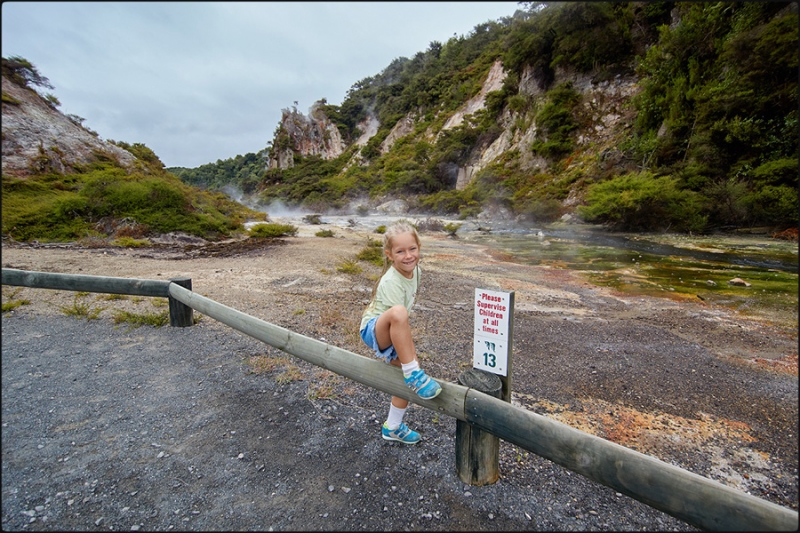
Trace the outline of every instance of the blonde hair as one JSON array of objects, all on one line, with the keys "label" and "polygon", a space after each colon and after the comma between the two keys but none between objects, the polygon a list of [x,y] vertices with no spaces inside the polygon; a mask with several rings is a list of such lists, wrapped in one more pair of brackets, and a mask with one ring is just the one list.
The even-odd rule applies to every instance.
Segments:
[{"label": "blonde hair", "polygon": [[372,294],[374,298],[380,280],[390,267],[390,263],[387,254],[391,252],[393,240],[397,236],[409,233],[414,237],[418,248],[421,248],[421,242],[418,234],[413,225],[406,221],[400,220],[389,226],[384,233],[383,238],[383,269],[373,289]]}]

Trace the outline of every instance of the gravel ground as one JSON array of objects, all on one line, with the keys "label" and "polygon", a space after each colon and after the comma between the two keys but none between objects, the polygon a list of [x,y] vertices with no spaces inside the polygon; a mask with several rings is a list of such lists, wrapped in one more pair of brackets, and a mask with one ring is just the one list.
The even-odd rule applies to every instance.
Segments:
[{"label": "gravel ground", "polygon": [[[500,481],[487,487],[466,486],[455,473],[455,421],[417,406],[410,409],[405,420],[424,436],[413,448],[383,441],[378,434],[388,406],[388,396],[305,363],[205,317],[191,328],[134,328],[112,321],[115,309],[160,309],[147,300],[107,300],[67,292],[3,287],[4,300],[31,300],[2,318],[2,526],[8,530],[692,530],[687,524],[505,442],[500,443]],[[759,321],[693,302],[625,297],[589,285],[573,273],[504,262],[481,249],[435,235],[423,237],[423,285],[413,324],[422,366],[439,379],[452,381],[471,364],[472,296],[475,287],[516,291],[513,403],[797,511],[798,498],[797,337]],[[367,356],[354,330],[378,267],[351,276],[336,271],[337,263],[362,249],[365,235],[354,233],[323,241],[302,233],[282,245],[220,247],[205,255],[194,249],[127,250],[3,245],[3,267],[153,279],[190,276],[196,292],[257,317]],[[63,309],[81,302],[102,309],[96,321],[64,316]]]}]

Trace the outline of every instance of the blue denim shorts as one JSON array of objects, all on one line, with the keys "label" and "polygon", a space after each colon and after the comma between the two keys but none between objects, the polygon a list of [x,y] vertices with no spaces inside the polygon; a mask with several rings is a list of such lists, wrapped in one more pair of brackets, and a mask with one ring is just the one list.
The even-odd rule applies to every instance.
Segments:
[{"label": "blue denim shorts", "polygon": [[397,354],[393,346],[390,346],[381,352],[375,334],[375,327],[378,317],[376,317],[369,320],[368,322],[360,332],[360,335],[362,339],[369,348],[375,351],[375,356],[387,363],[388,363],[397,358]]}]

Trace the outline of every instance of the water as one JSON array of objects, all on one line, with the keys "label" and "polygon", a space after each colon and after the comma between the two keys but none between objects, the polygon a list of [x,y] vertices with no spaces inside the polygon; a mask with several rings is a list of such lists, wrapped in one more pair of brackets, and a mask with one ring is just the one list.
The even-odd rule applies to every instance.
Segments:
[{"label": "water", "polygon": [[[456,235],[464,241],[483,245],[516,262],[578,271],[594,284],[610,287],[629,295],[646,295],[670,298],[700,300],[710,305],[719,305],[764,318],[796,330],[798,311],[798,244],[761,235],[704,235],[611,233],[593,226],[556,224],[533,227],[524,227],[494,222],[468,222],[435,217],[444,224],[449,222],[462,224]],[[372,214],[368,216],[347,215],[321,216],[322,228],[348,227],[368,231],[402,218],[418,223],[424,221],[426,216]],[[301,223],[303,215],[299,213],[288,213],[285,217],[270,217],[275,221],[285,223]],[[750,286],[733,285],[728,282],[738,277]]]},{"label": "water", "polygon": [[[579,271],[592,283],[609,287],[630,295],[646,295],[677,299],[701,300],[709,305],[718,305],[763,318],[796,332],[798,321],[798,244],[761,235],[724,235],[694,236],[678,234],[646,234],[612,233],[590,226],[565,226],[561,225],[528,230],[514,228],[469,235],[468,240],[484,244],[509,256],[515,261]],[[737,278],[747,285],[730,284]]]},{"label": "water", "polygon": [[599,263],[610,262],[620,266],[629,262],[658,262],[673,258],[709,264],[715,268],[720,265],[739,266],[798,273],[798,244],[773,239],[762,236],[694,236],[671,234],[655,234],[651,235],[612,233],[593,227],[574,226],[569,228],[549,227],[528,230],[522,229],[501,230],[470,237],[474,241],[496,246],[515,256],[526,257],[526,261],[534,264],[551,259],[560,259],[570,262],[570,268],[578,269],[593,268]]}]

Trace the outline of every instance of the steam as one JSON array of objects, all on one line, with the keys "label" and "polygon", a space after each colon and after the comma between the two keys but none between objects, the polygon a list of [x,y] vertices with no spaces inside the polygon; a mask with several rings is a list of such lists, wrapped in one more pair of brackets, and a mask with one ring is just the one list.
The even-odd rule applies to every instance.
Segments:
[{"label": "steam", "polygon": [[267,206],[265,210],[268,214],[270,218],[298,218],[314,213],[306,209],[287,206],[285,203],[279,200],[275,200]]}]

